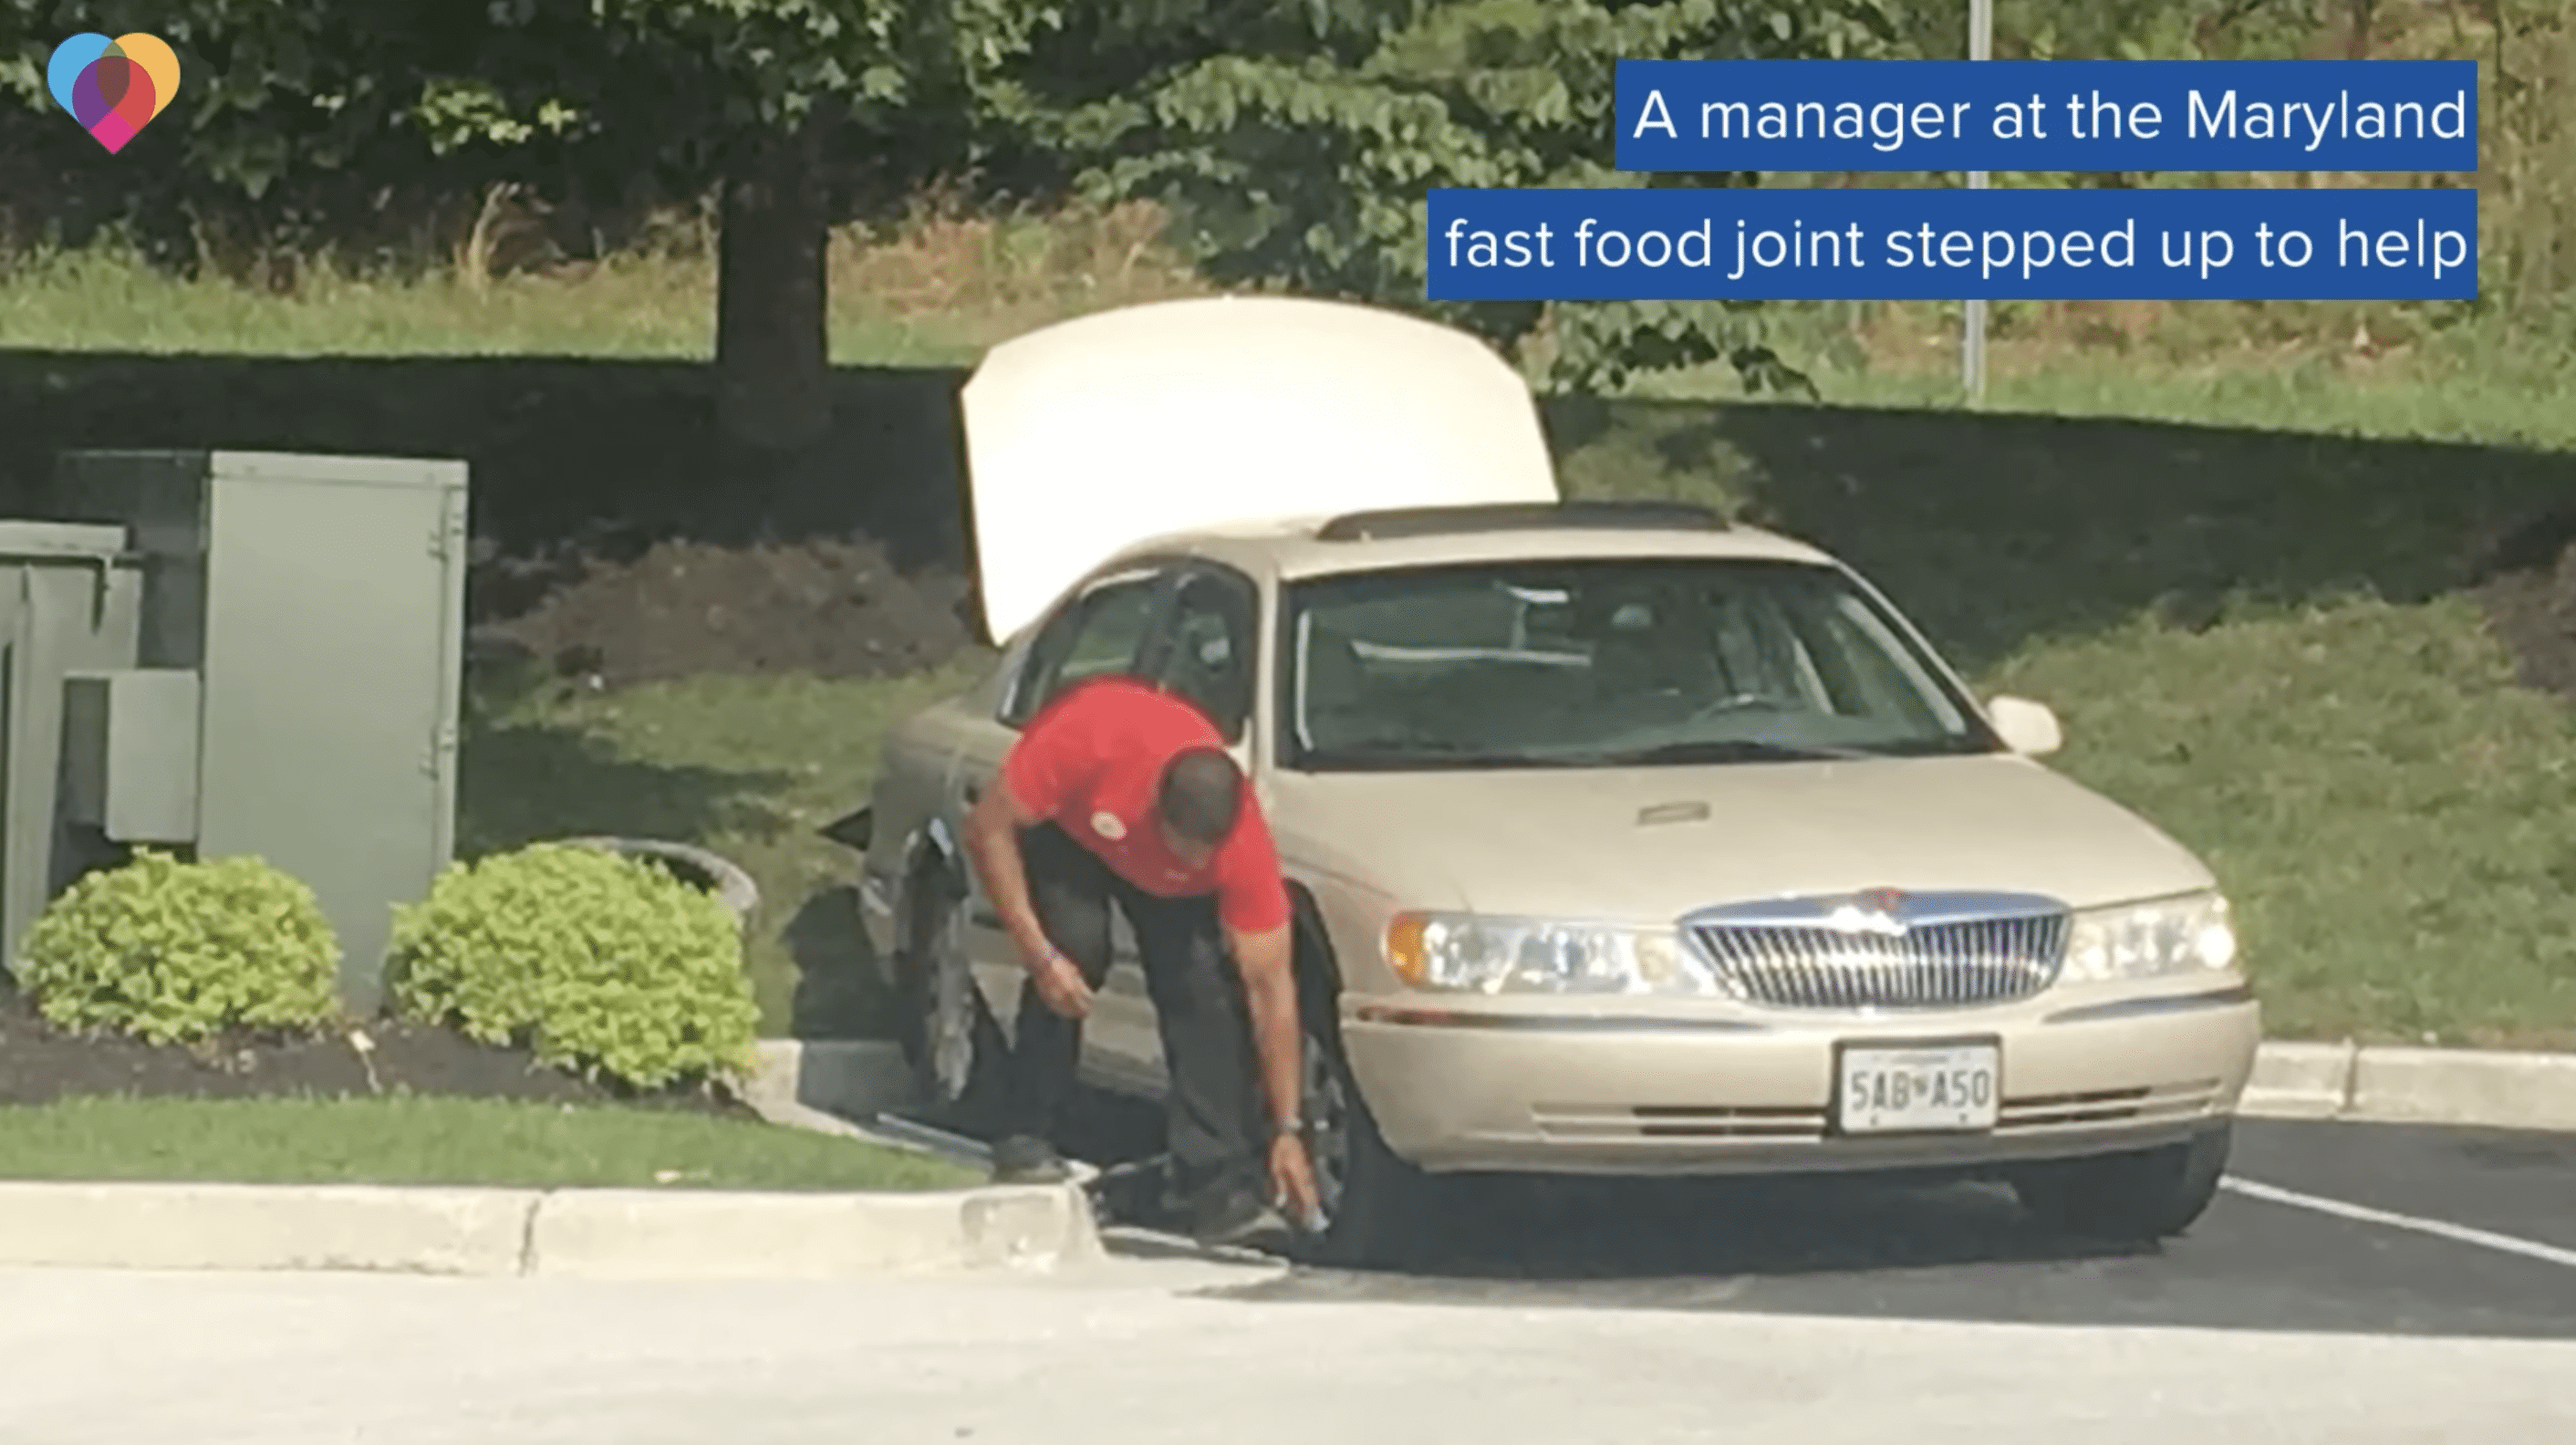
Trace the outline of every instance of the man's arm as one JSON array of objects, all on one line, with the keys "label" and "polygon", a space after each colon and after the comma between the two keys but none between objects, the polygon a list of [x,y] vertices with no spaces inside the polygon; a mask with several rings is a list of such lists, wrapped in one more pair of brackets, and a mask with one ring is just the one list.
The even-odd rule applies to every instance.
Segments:
[{"label": "man's arm", "polygon": [[1295,914],[1267,826],[1256,810],[1240,822],[1228,851],[1219,901],[1220,921],[1244,985],[1259,1070],[1273,1127],[1265,1150],[1271,1183],[1280,1206],[1295,1211],[1295,1222],[1306,1228],[1323,1227],[1324,1220],[1300,1114],[1302,1099],[1302,1042],[1293,948]]},{"label": "man's arm", "polygon": [[1092,1001],[1091,988],[1077,965],[1060,953],[1045,933],[1035,909],[1018,840],[1019,832],[1044,820],[1040,814],[1025,803],[1003,779],[997,778],[971,811],[964,828],[966,850],[1004,926],[1019,949],[1033,987],[1048,1007],[1062,1017],[1077,1019],[1087,1016]]},{"label": "man's arm", "polygon": [[1274,1129],[1298,1119],[1301,1105],[1301,1068],[1302,1048],[1292,956],[1292,923],[1253,933],[1228,929],[1228,941],[1245,987],[1260,1070]]},{"label": "man's arm", "polygon": [[964,826],[964,844],[970,860],[1003,925],[1031,967],[1049,959],[1055,951],[1037,917],[1018,842],[1019,834],[1044,820],[1019,800],[1006,782],[997,776],[971,809]]}]

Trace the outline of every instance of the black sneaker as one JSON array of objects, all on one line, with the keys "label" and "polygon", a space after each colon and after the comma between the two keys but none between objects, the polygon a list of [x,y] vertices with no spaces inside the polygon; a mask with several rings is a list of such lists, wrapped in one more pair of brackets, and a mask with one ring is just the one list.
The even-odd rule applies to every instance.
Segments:
[{"label": "black sneaker", "polygon": [[1153,1227],[1168,1223],[1178,1212],[1178,1204],[1171,1196],[1167,1171],[1161,1159],[1112,1165],[1103,1169],[1088,1185],[1097,1217],[1102,1224],[1135,1224]]},{"label": "black sneaker", "polygon": [[1292,1231],[1280,1213],[1253,1193],[1237,1188],[1218,1188],[1202,1194],[1191,1212],[1191,1234],[1201,1244],[1227,1246],[1282,1247]]},{"label": "black sneaker", "polygon": [[1054,1148],[1044,1140],[1023,1135],[1002,1138],[991,1149],[992,1183],[1008,1185],[1039,1185],[1063,1183],[1071,1177],[1071,1171]]}]

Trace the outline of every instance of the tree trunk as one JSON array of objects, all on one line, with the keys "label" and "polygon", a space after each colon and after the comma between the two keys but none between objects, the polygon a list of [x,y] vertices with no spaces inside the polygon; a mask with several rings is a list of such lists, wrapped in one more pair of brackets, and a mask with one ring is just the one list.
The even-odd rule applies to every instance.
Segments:
[{"label": "tree trunk", "polygon": [[828,216],[818,173],[820,125],[811,120],[794,132],[765,131],[744,148],[743,158],[721,189],[716,352],[719,427],[727,443],[773,454],[797,452],[825,438],[832,423],[826,323]]},{"label": "tree trunk", "polygon": [[2375,0],[2349,0],[2346,17],[2345,46],[2346,58],[2354,60],[2368,60],[2372,55],[2377,4]]}]

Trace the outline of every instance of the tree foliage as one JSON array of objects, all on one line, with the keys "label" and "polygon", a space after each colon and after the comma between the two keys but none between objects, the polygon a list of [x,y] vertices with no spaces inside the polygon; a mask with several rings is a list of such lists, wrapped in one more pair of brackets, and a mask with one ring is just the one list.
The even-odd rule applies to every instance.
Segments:
[{"label": "tree foliage", "polygon": [[[1999,59],[2276,59],[2312,54],[2320,35],[2370,8],[2373,0],[2081,0],[1995,0],[1992,21],[1993,54]],[[1889,0],[1890,14],[1906,52],[1930,58],[1963,59],[1967,52],[1968,8],[1957,0]]]},{"label": "tree foliage", "polygon": [[[319,208],[324,232],[383,205],[396,178],[469,194],[502,182],[545,203],[575,200],[633,215],[656,203],[716,194],[722,215],[717,328],[718,421],[724,435],[773,455],[792,455],[829,431],[825,266],[829,224],[850,214],[883,213],[937,175],[965,168],[984,95],[1053,9],[1032,0],[379,0],[360,6],[317,0],[185,0],[157,8],[73,0],[0,0],[0,84],[35,112],[50,109],[42,63],[52,43],[76,31],[150,28],[180,52],[184,81],[153,164],[57,156],[61,188],[115,192],[105,217],[198,242],[199,217],[232,195],[253,203],[283,193],[261,218],[269,231]],[[78,150],[78,132],[54,119],[47,145]]]},{"label": "tree foliage", "polygon": [[[749,317],[753,334],[819,328],[818,227],[830,220],[889,214],[932,180],[977,171],[1017,190],[1161,201],[1194,259],[1217,281],[1414,306],[1552,363],[1561,382],[1614,383],[1633,371],[1731,359],[1755,381],[1780,380],[1755,307],[1642,303],[1432,305],[1423,301],[1425,191],[1442,186],[1756,185],[1758,176],[1634,177],[1612,169],[1613,69],[1618,58],[1782,58],[1964,54],[1966,8],[1955,0],[437,0],[0,0],[0,208],[37,194],[69,221],[126,221],[170,237],[227,208],[306,235],[379,212],[401,187],[472,196],[501,181],[546,201],[631,214],[655,203],[726,196],[729,219],[770,230],[775,243],[726,266],[727,279],[807,274]],[[1998,56],[2163,58],[2372,53],[2370,0],[1996,0]],[[112,161],[50,109],[41,62],[66,34],[148,29],[174,44],[187,79],[174,111]]]},{"label": "tree foliage", "polygon": [[1578,385],[1620,380],[1630,371],[1731,359],[1756,382],[1781,376],[1749,308],[1674,303],[1437,305],[1425,303],[1426,190],[1444,187],[1620,187],[1644,184],[1752,184],[1752,176],[1640,178],[1613,169],[1613,69],[1620,58],[1810,58],[1885,55],[1893,32],[1878,0],[1323,0],[1287,7],[1238,0],[1114,0],[1085,9],[1032,53],[1026,120],[1041,149],[1075,163],[1073,182],[1099,198],[1149,197],[1171,208],[1199,263],[1219,280],[1418,307],[1517,349],[1546,334],[1557,379]]},{"label": "tree foliage", "polygon": [[[379,0],[357,6],[318,0],[187,0],[147,5],[121,0],[0,0],[0,89],[29,111],[51,112],[42,66],[51,45],[74,32],[146,29],[168,40],[183,60],[180,101],[134,149],[254,197],[302,171],[363,171],[386,183],[428,164],[481,157],[546,190],[578,178],[646,179],[677,195],[720,179],[744,138],[764,128],[793,128],[819,109],[847,126],[846,149],[870,168],[932,170],[957,165],[980,91],[1053,11],[1027,0]],[[114,185],[118,170],[89,167],[83,181]],[[55,116],[57,135],[90,145]]]},{"label": "tree foliage", "polygon": [[[176,118],[114,165],[75,165],[79,187],[122,186],[125,213],[166,219],[224,196],[334,193],[341,208],[368,208],[399,178],[470,190],[504,179],[544,198],[676,199],[768,171],[771,196],[812,194],[813,210],[778,220],[788,231],[891,207],[932,178],[994,159],[1103,197],[1149,196],[1170,205],[1193,255],[1216,280],[1421,307],[1516,347],[1540,334],[1539,305],[1424,306],[1424,191],[1437,186],[1617,186],[1649,182],[1611,169],[1612,66],[1618,58],[1881,54],[1891,32],[1879,0],[1098,0],[1061,6],[1034,0],[379,0],[362,8],[309,0],[185,0],[147,7],[110,0],[0,0],[0,87],[44,111],[43,52],[64,34],[148,26],[179,49],[187,79]],[[1560,308],[1548,330],[1561,377],[1580,382],[1721,357],[1757,368],[1766,356],[1750,313],[1714,306],[1627,304]],[[782,244],[741,269],[758,276],[811,264]],[[66,165],[87,140],[58,122],[42,141]],[[771,317],[821,305],[790,296]],[[782,135],[813,143],[782,156]]]}]

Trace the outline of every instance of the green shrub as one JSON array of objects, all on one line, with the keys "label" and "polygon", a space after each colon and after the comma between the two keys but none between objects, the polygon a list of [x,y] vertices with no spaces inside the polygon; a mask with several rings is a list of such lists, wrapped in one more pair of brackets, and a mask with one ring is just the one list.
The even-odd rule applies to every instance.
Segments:
[{"label": "green shrub", "polygon": [[254,856],[187,863],[157,851],[141,850],[128,864],[85,875],[51,903],[28,933],[17,968],[19,982],[47,1021],[68,1031],[123,1031],[156,1043],[201,1041],[231,1028],[310,1029],[334,1015],[340,944],[307,885]]},{"label": "green shrub", "polygon": [[543,844],[446,868],[424,901],[397,908],[388,984],[398,1011],[418,1020],[452,1026],[482,1043],[528,1047],[542,1063],[647,1090],[752,1068],[759,1012],[743,964],[738,920],[715,897],[674,877],[658,864],[585,847]]}]

